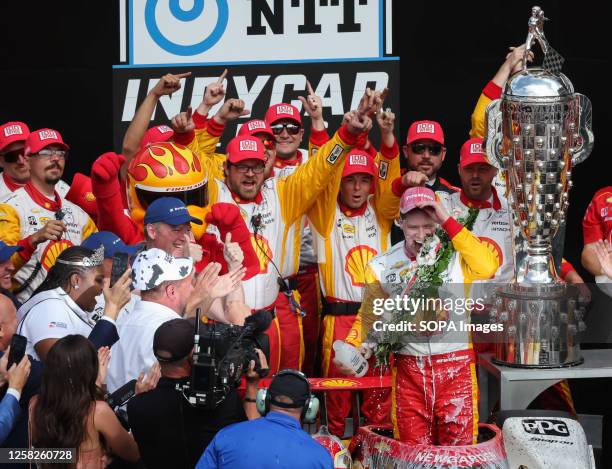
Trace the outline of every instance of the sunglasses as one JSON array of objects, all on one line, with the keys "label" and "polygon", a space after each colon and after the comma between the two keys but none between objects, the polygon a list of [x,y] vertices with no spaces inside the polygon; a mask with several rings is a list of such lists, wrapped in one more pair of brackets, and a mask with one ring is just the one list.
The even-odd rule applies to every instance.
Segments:
[{"label": "sunglasses", "polygon": [[431,156],[436,156],[440,155],[443,149],[443,146],[439,144],[435,144],[431,145],[422,143],[414,143],[410,145],[412,151],[417,154],[423,154],[427,149]]},{"label": "sunglasses", "polygon": [[284,124],[275,124],[271,126],[271,129],[275,136],[276,135],[280,135],[283,131],[283,129],[285,129],[289,135],[297,135],[301,129],[301,126],[294,124],[286,123]]},{"label": "sunglasses", "polygon": [[4,153],[1,153],[0,156],[3,156],[6,163],[14,163],[18,162],[20,155],[21,157],[24,153],[24,149],[20,149],[18,150],[8,151]]}]

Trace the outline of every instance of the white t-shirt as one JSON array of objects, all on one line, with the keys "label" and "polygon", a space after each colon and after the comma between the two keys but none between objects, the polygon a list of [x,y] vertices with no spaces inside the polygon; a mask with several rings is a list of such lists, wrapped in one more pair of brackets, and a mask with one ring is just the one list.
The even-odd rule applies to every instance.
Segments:
[{"label": "white t-shirt", "polygon": [[107,373],[107,389],[111,393],[133,379],[137,378],[142,371],[148,372],[149,368],[157,361],[153,351],[153,338],[156,330],[162,323],[180,317],[175,311],[163,305],[141,299],[136,302],[132,311],[128,314],[123,314],[117,318],[116,324],[120,340],[113,345],[111,351],[111,357]]},{"label": "white t-shirt", "polygon": [[39,360],[34,346],[39,342],[46,339],[60,339],[71,334],[77,334],[88,337],[95,324],[90,314],[82,310],[60,286],[59,288],[38,293],[19,308],[17,316],[19,321],[17,332],[28,339],[26,353]]}]

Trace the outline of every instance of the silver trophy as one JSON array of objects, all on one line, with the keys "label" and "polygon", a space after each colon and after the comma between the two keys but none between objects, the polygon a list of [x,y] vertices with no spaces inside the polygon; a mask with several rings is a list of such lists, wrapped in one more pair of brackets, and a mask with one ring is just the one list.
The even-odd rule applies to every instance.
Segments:
[{"label": "silver trophy", "polygon": [[[490,315],[490,321],[503,324],[504,331],[496,344],[495,362],[522,367],[561,367],[582,363],[578,335],[584,328],[582,320],[585,305],[574,287],[566,285],[558,276],[561,260],[572,169],[590,155],[594,141],[591,125],[591,103],[586,96],[576,93],[570,80],[560,72],[564,60],[548,43],[543,31],[544,13],[539,7],[533,7],[526,44],[523,70],[509,78],[501,98],[492,102],[486,110],[485,148],[490,162],[503,171],[508,185],[508,201],[512,214],[512,233],[515,270],[513,282],[497,292]],[[542,67],[527,68],[527,56],[537,40],[545,56]]]}]

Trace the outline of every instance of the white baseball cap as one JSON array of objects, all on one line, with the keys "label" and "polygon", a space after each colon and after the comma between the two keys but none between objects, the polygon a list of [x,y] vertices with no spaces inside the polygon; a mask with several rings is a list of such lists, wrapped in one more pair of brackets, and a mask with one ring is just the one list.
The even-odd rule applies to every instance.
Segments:
[{"label": "white baseball cap", "polygon": [[157,248],[153,248],[140,252],[136,257],[132,266],[132,278],[134,288],[143,291],[151,290],[165,281],[176,281],[181,280],[189,276],[192,272],[194,268],[194,263],[192,257],[186,257],[176,258],[162,250]]}]

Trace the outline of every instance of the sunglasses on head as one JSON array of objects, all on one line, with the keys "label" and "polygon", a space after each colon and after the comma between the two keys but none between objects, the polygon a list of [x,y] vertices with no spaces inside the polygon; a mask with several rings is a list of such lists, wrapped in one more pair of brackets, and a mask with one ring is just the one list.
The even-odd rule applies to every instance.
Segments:
[{"label": "sunglasses on head", "polygon": [[0,156],[3,156],[6,163],[15,163],[20,159],[18,158],[24,154],[24,150],[23,149],[19,149],[19,150],[8,151],[4,153],[0,153]]},{"label": "sunglasses on head", "polygon": [[284,123],[286,124],[275,124],[271,126],[271,129],[275,136],[276,135],[280,135],[283,131],[283,129],[285,129],[289,135],[296,135],[300,132],[301,126],[294,124],[288,123]]},{"label": "sunglasses on head", "polygon": [[410,145],[412,151],[417,154],[423,154],[428,149],[429,154],[433,156],[437,156],[441,154],[443,147],[441,144],[433,144],[433,145],[421,143],[414,143]]}]

